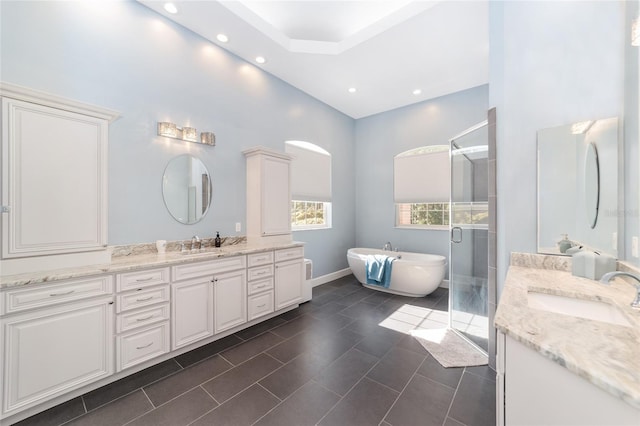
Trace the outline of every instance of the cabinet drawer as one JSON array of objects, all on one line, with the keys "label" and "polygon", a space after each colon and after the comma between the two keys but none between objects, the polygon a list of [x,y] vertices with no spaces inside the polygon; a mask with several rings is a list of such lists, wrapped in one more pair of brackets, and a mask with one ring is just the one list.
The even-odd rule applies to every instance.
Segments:
[{"label": "cabinet drawer", "polygon": [[88,279],[69,281],[58,283],[47,283],[37,286],[31,286],[13,289],[0,294],[2,302],[0,306],[0,315],[23,311],[29,309],[50,306],[61,303],[79,300],[97,296],[111,295],[113,292],[113,277],[109,275],[107,276],[101,276]]},{"label": "cabinet drawer", "polygon": [[168,321],[170,318],[170,307],[168,303],[162,305],[117,315],[116,324],[116,332],[119,333],[125,332],[137,328],[164,321]]},{"label": "cabinet drawer", "polygon": [[268,264],[273,263],[274,259],[274,254],[272,250],[271,251],[259,253],[247,255],[247,261],[248,267],[260,266]]},{"label": "cabinet drawer", "polygon": [[118,313],[162,302],[169,302],[170,298],[169,294],[170,294],[169,286],[167,285],[145,290],[131,292],[117,295],[116,300],[117,302],[116,309]]},{"label": "cabinet drawer", "polygon": [[117,372],[169,352],[169,323],[166,322],[157,326],[150,328],[125,334],[117,337],[116,345],[117,355]]},{"label": "cabinet drawer", "polygon": [[284,249],[275,251],[275,260],[276,262],[299,258],[304,256],[304,247],[294,247],[296,248]]},{"label": "cabinet drawer", "polygon": [[201,277],[206,276],[213,276],[214,274],[236,270],[245,268],[246,264],[246,256],[237,256],[210,261],[173,266],[172,271],[174,281]]},{"label": "cabinet drawer", "polygon": [[250,321],[257,318],[270,313],[274,312],[274,294],[273,289],[269,291],[251,296],[248,299],[248,320]]},{"label": "cabinet drawer", "polygon": [[249,281],[260,279],[272,276],[274,272],[274,268],[272,264],[265,266],[252,268],[248,270],[248,277],[247,277]]},{"label": "cabinet drawer", "polygon": [[118,274],[116,277],[116,288],[117,292],[136,289],[161,284],[169,284],[169,275],[170,271],[168,267],[166,268],[156,269]]},{"label": "cabinet drawer", "polygon": [[274,281],[273,276],[265,279],[249,282],[248,287],[248,294],[250,295],[262,292],[266,290],[274,288]]}]

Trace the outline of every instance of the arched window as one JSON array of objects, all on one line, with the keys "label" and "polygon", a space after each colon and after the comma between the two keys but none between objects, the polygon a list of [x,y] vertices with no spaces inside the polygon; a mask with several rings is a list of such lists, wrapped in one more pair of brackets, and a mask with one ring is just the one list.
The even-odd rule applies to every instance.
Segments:
[{"label": "arched window", "polygon": [[396,227],[425,228],[448,228],[449,223],[450,175],[449,145],[433,145],[421,147],[400,153],[394,157],[394,198],[396,205]]},{"label": "arched window", "polygon": [[285,141],[285,151],[293,157],[291,164],[291,181],[292,203],[291,208],[292,230],[321,229],[331,227],[331,153],[312,143],[303,141]]}]

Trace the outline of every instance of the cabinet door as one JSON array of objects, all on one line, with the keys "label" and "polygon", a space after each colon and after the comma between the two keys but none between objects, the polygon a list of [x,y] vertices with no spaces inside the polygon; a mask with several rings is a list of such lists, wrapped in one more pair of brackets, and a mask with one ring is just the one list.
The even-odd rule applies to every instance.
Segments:
[{"label": "cabinet door", "polygon": [[112,298],[102,298],[90,302],[76,303],[62,307],[43,309],[2,319],[2,331],[5,351],[3,384],[4,396],[2,403],[3,415],[31,406],[108,376],[113,373],[114,356],[113,341],[113,331],[114,313]]},{"label": "cabinet door", "polygon": [[262,200],[262,235],[275,235],[291,233],[290,200],[289,161],[265,156],[263,159],[263,168],[262,183],[263,187]]},{"label": "cabinet door", "polygon": [[275,268],[275,309],[277,310],[293,304],[298,303],[302,300],[302,285],[304,274],[304,263],[302,258],[295,260],[276,263]]},{"label": "cabinet door", "polygon": [[218,275],[214,278],[215,324],[215,332],[218,333],[244,323],[247,321],[246,304],[247,304],[246,293],[246,273],[244,269],[239,271]]},{"label": "cabinet door", "polygon": [[172,348],[173,350],[200,340],[213,335],[213,287],[212,278],[203,278],[198,280],[194,280],[177,283],[172,283],[172,314],[171,318],[172,326]]},{"label": "cabinet door", "polygon": [[104,249],[107,243],[107,158],[108,122],[103,119],[50,107],[3,97],[2,168],[2,205],[10,207],[2,226],[2,257],[9,258],[78,252]]}]

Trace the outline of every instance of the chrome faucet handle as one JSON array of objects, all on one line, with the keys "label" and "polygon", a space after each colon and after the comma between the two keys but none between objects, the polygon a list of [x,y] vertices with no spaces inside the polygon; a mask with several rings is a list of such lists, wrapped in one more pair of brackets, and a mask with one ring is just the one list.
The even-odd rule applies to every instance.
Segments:
[{"label": "chrome faucet handle", "polygon": [[631,307],[636,309],[640,309],[640,278],[634,274],[622,271],[616,271],[612,272],[608,272],[601,277],[600,282],[604,284],[608,284],[611,279],[617,276],[624,276],[632,278],[638,282],[638,284],[632,284],[636,289],[637,293],[635,299],[630,303]]}]

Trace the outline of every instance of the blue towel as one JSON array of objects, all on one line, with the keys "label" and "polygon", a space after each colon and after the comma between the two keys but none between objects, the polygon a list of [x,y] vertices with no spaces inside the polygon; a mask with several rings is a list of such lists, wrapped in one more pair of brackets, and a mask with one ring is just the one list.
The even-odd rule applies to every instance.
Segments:
[{"label": "blue towel", "polygon": [[391,279],[392,263],[396,258],[384,255],[368,255],[366,261],[366,266],[367,284],[378,285],[388,288],[390,284]]}]

